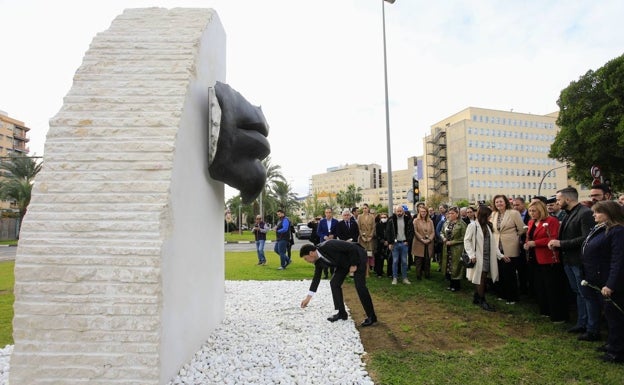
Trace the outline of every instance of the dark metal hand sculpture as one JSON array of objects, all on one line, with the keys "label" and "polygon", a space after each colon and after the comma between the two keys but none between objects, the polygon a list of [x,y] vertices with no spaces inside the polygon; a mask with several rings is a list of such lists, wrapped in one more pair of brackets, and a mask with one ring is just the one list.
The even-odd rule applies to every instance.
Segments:
[{"label": "dark metal hand sculpture", "polygon": [[269,127],[260,107],[253,106],[239,93],[226,84],[217,82],[214,88],[221,112],[220,125],[214,158],[209,162],[208,170],[211,177],[239,190],[243,203],[250,203],[263,191],[266,181],[266,170],[261,161],[270,154],[270,145],[267,139]]}]

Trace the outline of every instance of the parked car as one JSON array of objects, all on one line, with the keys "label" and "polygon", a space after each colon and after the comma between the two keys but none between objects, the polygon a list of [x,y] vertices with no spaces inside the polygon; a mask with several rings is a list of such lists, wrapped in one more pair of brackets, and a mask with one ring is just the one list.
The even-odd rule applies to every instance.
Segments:
[{"label": "parked car", "polygon": [[309,239],[311,235],[312,231],[313,230],[304,223],[300,223],[296,225],[295,232],[295,236],[299,239]]}]

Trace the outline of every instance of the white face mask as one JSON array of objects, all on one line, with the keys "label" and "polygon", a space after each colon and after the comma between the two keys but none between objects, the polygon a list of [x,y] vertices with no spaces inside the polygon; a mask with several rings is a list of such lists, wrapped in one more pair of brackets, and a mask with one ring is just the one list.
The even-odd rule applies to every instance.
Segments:
[{"label": "white face mask", "polygon": [[387,218],[382,218],[379,220],[383,223],[386,223],[387,222]]}]

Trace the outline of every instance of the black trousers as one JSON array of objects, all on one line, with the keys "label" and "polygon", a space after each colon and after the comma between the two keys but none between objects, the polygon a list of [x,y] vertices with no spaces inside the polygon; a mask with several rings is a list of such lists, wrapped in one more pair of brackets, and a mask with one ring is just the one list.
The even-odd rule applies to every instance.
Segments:
[{"label": "black trousers", "polygon": [[519,300],[518,283],[516,273],[521,257],[512,257],[508,263],[502,260],[498,260],[499,266],[499,296],[506,300],[515,302]]},{"label": "black trousers", "polygon": [[540,314],[550,316],[552,321],[568,321],[569,317],[567,297],[567,292],[568,282],[561,262],[554,264],[546,264],[542,265],[538,264],[534,265],[534,286]]},{"label": "black trousers", "polygon": [[[607,341],[609,353],[620,356],[624,355],[624,314],[614,306],[612,302],[608,301],[603,301],[604,307],[604,313],[608,326],[608,334]],[[615,302],[622,309],[624,309],[624,295],[620,292],[613,292],[610,299]]]},{"label": "black trousers", "polygon": [[[367,317],[375,317],[375,314],[372,299],[366,285],[366,266],[367,258],[366,251],[362,248],[360,255],[360,261],[354,276],[355,287],[359,298]],[[342,285],[348,273],[348,268],[337,267],[330,281],[330,285],[335,309],[342,314],[346,314],[346,310],[343,296]]]}]

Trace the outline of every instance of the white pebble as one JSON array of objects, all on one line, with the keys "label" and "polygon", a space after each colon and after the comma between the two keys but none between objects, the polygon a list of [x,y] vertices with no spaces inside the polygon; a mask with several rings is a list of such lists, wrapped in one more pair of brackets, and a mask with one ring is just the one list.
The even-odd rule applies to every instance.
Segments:
[{"label": "white pebble", "polygon": [[[310,281],[225,281],[225,318],[195,355],[190,363],[183,365],[177,376],[170,381],[169,385],[211,384],[215,383],[238,384],[341,384],[375,385],[368,375],[362,360],[364,350],[357,330],[352,319],[330,323],[325,318],[334,312],[328,281],[322,281],[317,294],[305,310],[298,305],[309,289]],[[14,346],[8,345],[0,351],[0,385],[8,385],[9,362]],[[360,307],[357,313],[363,313]]]}]

